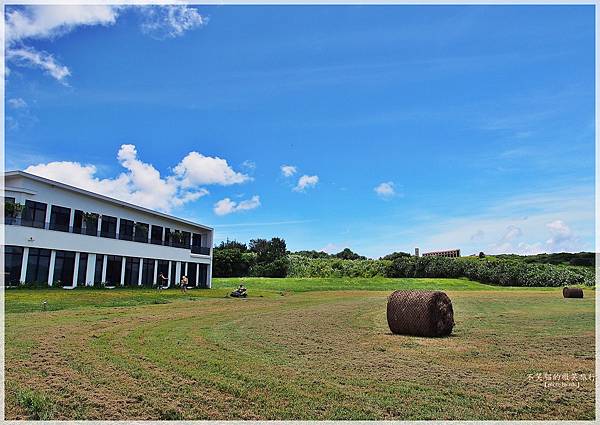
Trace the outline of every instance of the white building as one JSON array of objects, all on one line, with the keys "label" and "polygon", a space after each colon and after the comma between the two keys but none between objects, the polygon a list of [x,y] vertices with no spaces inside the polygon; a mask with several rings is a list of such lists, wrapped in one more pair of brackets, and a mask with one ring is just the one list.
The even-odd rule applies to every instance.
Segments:
[{"label": "white building", "polygon": [[35,282],[64,287],[89,286],[99,283],[114,286],[152,286],[161,283],[161,272],[165,278],[164,285],[174,286],[183,274],[188,277],[189,286],[211,288],[213,229],[208,227],[44,178],[20,171],[5,172],[5,285],[15,285],[21,282]]}]

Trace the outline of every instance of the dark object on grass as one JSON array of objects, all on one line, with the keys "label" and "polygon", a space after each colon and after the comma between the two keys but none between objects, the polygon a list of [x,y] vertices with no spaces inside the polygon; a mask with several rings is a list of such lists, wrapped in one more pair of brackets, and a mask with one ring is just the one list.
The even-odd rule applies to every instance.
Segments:
[{"label": "dark object on grass", "polygon": [[239,288],[232,292],[230,294],[231,297],[244,298],[248,297],[247,296],[247,289],[242,285],[240,285]]},{"label": "dark object on grass", "polygon": [[583,290],[580,288],[574,288],[564,287],[563,290],[563,297],[566,298],[583,298]]},{"label": "dark object on grass", "polygon": [[406,290],[400,290],[392,293],[388,298],[387,311],[387,319],[390,330],[395,334],[401,334],[419,336],[438,337],[450,335],[454,325],[452,304],[450,299],[445,293],[438,291]]}]

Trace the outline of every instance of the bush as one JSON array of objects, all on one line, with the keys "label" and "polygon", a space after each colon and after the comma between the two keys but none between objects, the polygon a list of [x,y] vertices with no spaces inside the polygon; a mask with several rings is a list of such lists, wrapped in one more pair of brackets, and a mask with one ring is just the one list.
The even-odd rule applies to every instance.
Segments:
[{"label": "bush", "polygon": [[252,266],[250,270],[250,275],[257,277],[265,277],[280,278],[288,276],[289,261],[287,257],[282,257],[273,261],[265,263],[257,263]]},{"label": "bush", "polygon": [[445,277],[449,278],[464,277],[483,283],[502,286],[539,286],[556,287],[580,284],[591,286],[595,285],[595,272],[591,269],[545,264],[525,263],[524,261],[477,258],[411,257],[395,259],[386,269],[386,276],[395,278],[410,277]]},{"label": "bush", "polygon": [[391,262],[383,260],[346,260],[334,258],[321,258],[315,259],[298,255],[290,255],[288,277],[299,277],[303,278],[314,277],[360,277],[367,278],[385,275],[386,268]]}]

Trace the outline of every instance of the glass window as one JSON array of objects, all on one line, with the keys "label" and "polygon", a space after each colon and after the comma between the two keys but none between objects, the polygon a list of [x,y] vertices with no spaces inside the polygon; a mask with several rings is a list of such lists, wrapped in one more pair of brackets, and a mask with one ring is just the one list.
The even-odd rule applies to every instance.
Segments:
[{"label": "glass window", "polygon": [[56,286],[72,286],[73,282],[74,271],[75,261],[75,252],[67,251],[56,251],[55,262],[54,266],[53,285]]},{"label": "glass window", "polygon": [[44,228],[45,226],[45,218],[47,205],[44,203],[26,200],[24,209],[22,213],[22,225],[31,227]]},{"label": "glass window", "polygon": [[77,283],[79,285],[86,285],[87,266],[88,254],[86,253],[80,253],[78,270]]},{"label": "glass window", "polygon": [[198,286],[202,288],[207,288],[208,267],[208,265],[206,264],[199,264],[199,281]]},{"label": "glass window", "polygon": [[187,273],[188,281],[190,286],[196,286],[197,265],[197,264],[192,262],[188,262],[187,265]]},{"label": "glass window", "polygon": [[[158,284],[162,286],[166,286],[168,282],[168,277],[169,261],[167,260],[158,260],[157,281]],[[164,278],[165,279],[161,279],[160,275],[162,274]]]},{"label": "glass window", "polygon": [[170,285],[171,287],[175,286],[176,282],[176,263],[178,262],[174,261],[171,261],[171,268]]},{"label": "glass window", "polygon": [[95,270],[94,275],[94,283],[102,283],[102,274],[104,259],[104,255],[102,254],[96,254]]},{"label": "glass window", "polygon": [[14,285],[19,284],[20,280],[20,276],[22,264],[23,254],[23,248],[15,246],[5,246],[5,284]]},{"label": "glass window", "polygon": [[171,233],[170,228],[166,227],[165,226],[164,244],[164,245],[169,246],[171,245]]},{"label": "glass window", "polygon": [[98,236],[98,224],[99,214],[93,213],[87,213],[83,212],[83,221],[82,223],[85,230],[83,233],[90,236]]},{"label": "glass window", "polygon": [[79,210],[75,210],[74,213],[73,227],[72,232],[75,233],[80,234],[82,233],[83,221],[83,211]]},{"label": "glass window", "polygon": [[118,218],[104,215],[101,218],[101,236],[108,238],[116,238],[117,219]]},{"label": "glass window", "polygon": [[26,282],[31,283],[48,283],[49,269],[51,251],[47,249],[31,248],[29,250],[27,266]]},{"label": "glass window", "polygon": [[115,286],[120,285],[121,277],[122,257],[118,256],[109,255],[107,258],[107,262],[106,283]]},{"label": "glass window", "polygon": [[138,284],[140,258],[126,257],[125,269],[124,284],[128,286],[137,286]]},{"label": "glass window", "polygon": [[151,243],[161,245],[162,243],[162,237],[163,227],[161,226],[152,225],[151,232]]},{"label": "glass window", "polygon": [[192,238],[192,245],[191,249],[192,253],[199,254],[201,253],[201,243],[202,237],[201,239],[201,234],[193,233]]},{"label": "glass window", "polygon": [[122,219],[120,220],[119,231],[119,239],[124,240],[129,240],[129,241],[133,240],[134,222],[130,220]]},{"label": "glass window", "polygon": [[147,286],[152,286],[154,283],[154,269],[155,261],[152,259],[143,259],[142,272],[142,285]]},{"label": "glass window", "polygon": [[70,211],[69,208],[52,205],[51,208],[50,222],[49,229],[52,230],[67,232],[69,231]]},{"label": "glass window", "polygon": [[142,223],[139,222],[135,223],[135,241],[140,242],[147,243],[148,241],[148,233],[149,225],[145,223]]},{"label": "glass window", "polygon": [[182,232],[183,239],[182,241],[183,247],[187,248],[191,247],[190,246],[191,233],[189,232],[183,231],[185,232]]}]

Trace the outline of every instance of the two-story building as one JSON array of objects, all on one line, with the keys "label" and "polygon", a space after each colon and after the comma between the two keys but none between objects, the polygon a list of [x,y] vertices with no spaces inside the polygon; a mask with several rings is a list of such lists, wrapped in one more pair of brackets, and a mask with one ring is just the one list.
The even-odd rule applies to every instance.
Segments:
[{"label": "two-story building", "polygon": [[4,278],[6,287],[21,282],[46,283],[51,286],[72,287],[102,283],[108,286],[153,286],[161,283],[160,274],[167,278],[168,286],[174,286],[184,274],[188,276],[189,286],[211,288],[213,229],[202,225],[21,171],[5,172],[5,269]]}]

